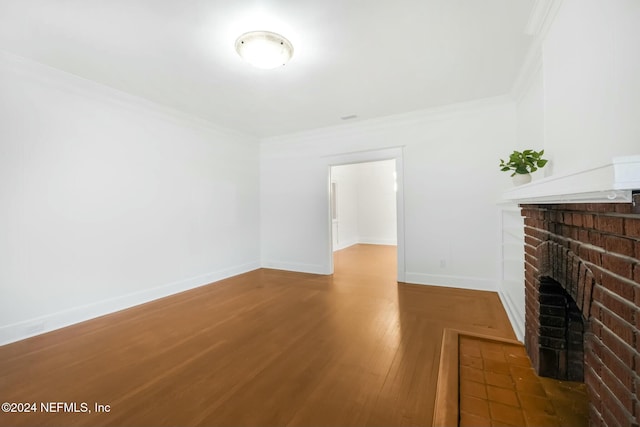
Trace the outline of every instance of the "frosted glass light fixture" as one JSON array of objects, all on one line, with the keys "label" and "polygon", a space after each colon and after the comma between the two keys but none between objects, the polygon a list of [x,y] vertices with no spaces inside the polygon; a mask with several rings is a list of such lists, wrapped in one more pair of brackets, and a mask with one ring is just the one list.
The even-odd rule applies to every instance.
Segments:
[{"label": "frosted glass light fixture", "polygon": [[235,49],[242,58],[250,64],[258,68],[269,69],[284,65],[289,61],[293,54],[293,46],[286,38],[276,33],[265,31],[254,31],[243,34],[236,40]]}]

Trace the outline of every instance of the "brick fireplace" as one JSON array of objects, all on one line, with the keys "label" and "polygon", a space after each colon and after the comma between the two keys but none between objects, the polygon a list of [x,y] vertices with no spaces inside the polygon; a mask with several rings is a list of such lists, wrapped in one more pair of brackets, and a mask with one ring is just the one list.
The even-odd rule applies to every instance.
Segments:
[{"label": "brick fireplace", "polygon": [[525,346],[534,366],[540,375],[575,381],[584,381],[587,387],[590,405],[590,424],[596,426],[637,426],[640,413],[640,267],[640,194],[634,196],[635,203],[626,203],[522,204],[522,214],[525,218],[525,303],[526,307]]}]

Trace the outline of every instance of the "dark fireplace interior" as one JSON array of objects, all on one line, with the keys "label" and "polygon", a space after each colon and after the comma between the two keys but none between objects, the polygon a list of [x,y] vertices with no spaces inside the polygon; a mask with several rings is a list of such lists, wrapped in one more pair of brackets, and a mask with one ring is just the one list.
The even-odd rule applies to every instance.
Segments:
[{"label": "dark fireplace interior", "polygon": [[559,283],[549,278],[542,278],[540,285],[540,329],[539,348],[540,356],[539,375],[562,380],[577,381],[584,382],[584,321],[582,314],[574,301]]}]

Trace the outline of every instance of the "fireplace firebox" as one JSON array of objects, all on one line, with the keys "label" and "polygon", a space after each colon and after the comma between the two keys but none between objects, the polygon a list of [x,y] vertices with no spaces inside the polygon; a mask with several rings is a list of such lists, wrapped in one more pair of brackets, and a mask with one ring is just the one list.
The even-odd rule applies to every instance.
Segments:
[{"label": "fireplace firebox", "polygon": [[540,306],[539,351],[539,366],[538,373],[542,376],[563,380],[584,382],[584,343],[583,339],[584,327],[583,316],[575,302],[559,283],[551,279],[545,277],[540,280],[539,295]]}]

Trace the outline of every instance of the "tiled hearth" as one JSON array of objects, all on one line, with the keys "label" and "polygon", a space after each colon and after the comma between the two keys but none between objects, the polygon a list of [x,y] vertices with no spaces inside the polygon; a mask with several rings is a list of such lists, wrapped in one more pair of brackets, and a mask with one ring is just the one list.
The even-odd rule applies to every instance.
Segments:
[{"label": "tiled hearth", "polygon": [[540,378],[534,370],[524,347],[520,342],[446,329],[443,339],[434,421],[433,426],[518,426],[553,427],[586,425],[588,413],[585,384]]}]

